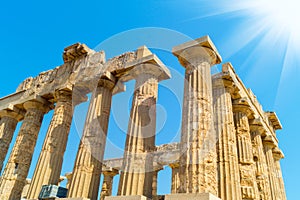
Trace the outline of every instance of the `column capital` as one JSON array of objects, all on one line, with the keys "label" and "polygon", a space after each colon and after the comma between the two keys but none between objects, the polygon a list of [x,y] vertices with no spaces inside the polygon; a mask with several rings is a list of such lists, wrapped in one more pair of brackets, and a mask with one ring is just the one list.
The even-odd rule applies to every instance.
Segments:
[{"label": "column capital", "polygon": [[178,162],[174,162],[176,163],[170,163],[169,165],[172,169],[177,168],[181,167],[180,166],[180,163]]},{"label": "column capital", "polygon": [[223,75],[221,74],[217,74],[212,76],[212,85],[213,89],[220,89],[224,88],[224,92],[225,91],[231,94],[234,94],[239,92],[239,90],[236,86],[232,80],[227,79],[223,78]]},{"label": "column capital", "polygon": [[242,98],[234,100],[232,105],[233,107],[233,112],[238,112],[245,113],[247,116],[248,117],[252,116],[254,113],[251,109],[250,105],[249,104],[248,99],[244,98]]},{"label": "column capital", "polygon": [[265,136],[267,131],[265,129],[263,126],[261,118],[254,118],[256,119],[249,120],[249,123],[250,131],[258,131],[261,136]]},{"label": "column capital", "polygon": [[56,102],[61,101],[59,102],[66,101],[71,101],[72,99],[72,91],[68,89],[63,89],[59,90],[56,90],[54,93],[54,97]]},{"label": "column capital", "polygon": [[52,105],[51,107],[49,102],[46,102],[48,103],[38,101],[36,100],[32,100],[25,102],[23,105],[23,106],[25,109],[26,110],[34,108],[39,110],[44,113],[45,113],[49,112],[52,108]]},{"label": "column capital", "polygon": [[102,171],[103,175],[110,176],[112,177],[118,174],[119,174],[119,170],[109,167],[104,167],[103,165]]},{"label": "column capital", "polygon": [[126,81],[130,80],[135,79],[140,76],[143,75],[147,74],[157,78],[159,82],[160,81],[165,80],[171,78],[171,75],[169,70],[156,55],[151,53],[145,46],[143,46],[137,49],[137,59],[131,62],[127,63],[124,69],[122,69],[122,72],[117,72],[116,77],[116,78],[120,78],[121,81]]},{"label": "column capital", "polygon": [[19,109],[17,110],[13,109],[15,110],[11,110],[5,109],[6,110],[1,110],[0,113],[0,118],[5,117],[9,117],[14,119],[18,121],[21,121],[24,117],[25,113],[24,110]]},{"label": "column capital", "polygon": [[222,59],[217,50],[215,46],[209,37],[210,36],[205,36],[200,38],[181,44],[177,46],[173,47],[172,52],[176,57],[178,57],[180,63],[185,67],[189,66],[190,64],[195,65],[195,63],[199,62],[200,61],[205,61],[210,63],[211,65],[218,64],[222,61]]},{"label": "column capital", "polygon": [[274,136],[268,135],[262,138],[263,145],[272,149],[277,146],[277,144],[274,138],[272,137]]},{"label": "column capital", "polygon": [[281,150],[277,147],[276,147],[272,149],[274,159],[277,161],[278,161],[284,158],[284,154],[283,154],[282,150]]}]

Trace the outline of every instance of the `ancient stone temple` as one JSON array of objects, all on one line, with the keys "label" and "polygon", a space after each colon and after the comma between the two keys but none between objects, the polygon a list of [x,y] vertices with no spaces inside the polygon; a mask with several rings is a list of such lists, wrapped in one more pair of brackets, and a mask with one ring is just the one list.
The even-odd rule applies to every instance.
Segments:
[{"label": "ancient stone temple", "polygon": [[[219,73],[211,75],[211,67],[222,62],[221,57],[209,37],[206,36],[174,47],[172,51],[185,71],[184,91],[182,113],[181,138],[180,142],[155,146],[156,126],[156,107],[159,82],[172,78],[170,72],[163,62],[146,47],[142,46],[134,52],[128,52],[105,61],[104,51],[96,52],[83,44],[75,44],[64,49],[63,56],[64,64],[52,70],[40,73],[37,77],[31,77],[23,81],[14,93],[0,99],[0,166],[3,170],[0,181],[0,200],[34,199],[105,200],[219,200],[286,200],[286,195],[280,165],[280,161],[284,156],[278,145],[276,130],[283,128],[275,112],[264,111],[251,90],[246,88],[230,63],[224,63]],[[112,98],[114,94],[125,91],[124,82],[135,80],[135,84],[124,152],[124,156],[118,159],[104,160],[106,137],[110,133],[108,129]],[[61,172],[73,115],[74,108],[88,99],[86,95],[90,95],[90,102],[80,143],[72,172],[62,176]],[[32,179],[27,177],[43,118],[50,110],[54,111]],[[157,195],[158,172],[164,170],[164,166],[170,166],[173,172],[170,181],[171,194]],[[112,196],[113,178],[120,173],[120,180],[118,184],[118,196]],[[8,156],[8,150],[14,134],[18,134],[12,149]],[[64,178],[68,181],[66,188],[58,186]],[[14,133],[18,123],[22,123],[18,133]],[[7,155],[7,164],[2,165]],[[100,180],[104,180],[100,189]],[[45,191],[51,191],[47,195]]]}]

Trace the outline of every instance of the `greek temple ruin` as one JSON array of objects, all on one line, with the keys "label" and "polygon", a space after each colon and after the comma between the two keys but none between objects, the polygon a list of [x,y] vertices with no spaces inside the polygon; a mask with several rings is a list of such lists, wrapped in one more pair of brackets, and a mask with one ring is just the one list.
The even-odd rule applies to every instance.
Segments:
[{"label": "greek temple ruin", "polygon": [[[208,35],[176,46],[171,51],[185,69],[184,91],[182,113],[181,136],[180,142],[155,146],[156,124],[156,107],[159,82],[171,78],[171,73],[161,60],[144,45],[133,52],[127,52],[106,61],[104,51],[96,52],[85,45],[78,43],[64,49],[63,56],[64,63],[55,69],[40,73],[37,77],[30,77],[23,81],[14,93],[0,99],[0,169],[3,170],[0,181],[0,200],[39,199],[93,200],[213,200],[287,200],[280,165],[280,161],[284,156],[278,145],[276,131],[283,128],[275,112],[264,111],[252,91],[246,87],[236,73],[231,63],[223,63],[221,72],[211,75],[211,67],[223,61],[216,48]],[[112,99],[115,94],[125,91],[124,83],[135,79],[135,87],[133,95],[124,154],[122,158],[104,160],[106,137],[109,133],[108,126]],[[61,174],[74,108],[78,105],[88,100],[87,94],[91,94],[89,106],[81,139],[74,165],[73,171],[65,175]],[[28,180],[28,174],[43,118],[50,110],[54,111],[32,178]],[[164,166],[170,166],[172,170],[170,183],[171,189],[170,194],[158,195],[157,190],[158,171],[164,170]],[[112,196],[113,178],[120,173],[117,196]],[[45,190],[56,190],[56,196],[46,195]],[[66,188],[58,186],[64,178],[68,181]],[[18,134],[15,143],[11,144],[14,134]],[[19,131],[14,133],[18,123],[21,123]],[[14,146],[8,156],[9,145]],[[7,165],[3,162],[8,157]],[[62,195],[58,195],[60,190]]]}]

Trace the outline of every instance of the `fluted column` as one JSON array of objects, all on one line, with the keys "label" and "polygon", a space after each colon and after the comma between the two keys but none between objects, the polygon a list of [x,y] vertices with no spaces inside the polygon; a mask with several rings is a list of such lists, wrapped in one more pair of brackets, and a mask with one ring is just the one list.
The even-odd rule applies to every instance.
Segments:
[{"label": "fluted column", "polygon": [[224,80],[220,77],[215,77],[213,80],[213,87],[214,109],[214,118],[215,126],[218,138],[217,149],[217,153],[219,189],[219,197],[223,200],[238,200],[242,199],[241,192],[238,158],[237,150],[236,145],[236,134],[234,124],[231,95],[229,91],[234,91],[233,86],[231,81]]},{"label": "fluted column", "polygon": [[13,111],[5,110],[1,110],[3,111],[0,111],[0,155],[0,172],[1,172],[3,167],[3,163],[5,159],[8,149],[13,137],[14,132],[16,128],[18,121],[20,121],[23,117],[24,116],[20,113]]},{"label": "fluted column", "polygon": [[241,184],[242,199],[258,199],[259,197],[255,173],[255,167],[253,157],[253,152],[249,126],[248,117],[250,114],[250,109],[247,105],[243,100],[239,100],[233,104],[234,120],[236,128],[237,140],[237,145],[239,161],[240,180]]},{"label": "fluted column", "polygon": [[112,169],[111,170],[103,171],[102,173],[104,177],[102,187],[101,193],[100,200],[104,200],[106,196],[111,196],[112,194],[113,180],[114,176],[115,176],[119,173],[118,170]]},{"label": "fluted column", "polygon": [[152,195],[153,169],[153,153],[155,149],[155,139],[156,117],[156,104],[158,88],[158,80],[156,76],[144,70],[144,74],[137,75],[136,80],[135,89],[133,98],[126,142],[124,155],[123,168],[121,175],[118,194],[127,196],[132,195],[143,195],[150,198]]},{"label": "fluted column", "polygon": [[69,188],[68,196],[73,198],[78,197],[88,198],[92,200],[96,200],[97,199],[100,182],[100,177],[105,147],[111,105],[112,95],[112,90],[114,86],[114,81],[101,79],[96,89],[93,93],[91,98],[87,115],[84,129],[77,154],[72,176],[71,182]]},{"label": "fluted column", "polygon": [[208,37],[204,37],[193,41],[191,41],[173,48],[173,54],[177,56],[181,64],[186,68],[185,73],[184,91],[182,123],[181,141],[180,176],[180,193],[210,193],[217,196],[218,189],[217,176],[216,147],[216,137],[213,125],[213,108],[212,87],[211,72],[210,67],[215,64],[220,62],[220,58],[214,46]]},{"label": "fluted column", "polygon": [[43,185],[58,185],[59,180],[62,166],[64,153],[66,148],[69,132],[72,120],[73,113],[72,100],[72,92],[68,90],[60,90],[55,92],[55,96],[56,104],[53,116],[49,127],[46,136],[33,177],[29,188],[28,197],[30,199],[37,199]]},{"label": "fluted column", "polygon": [[258,188],[259,194],[261,200],[271,200],[272,198],[270,189],[270,185],[268,171],[266,159],[264,152],[264,149],[261,136],[264,131],[262,126],[258,124],[255,124],[255,120],[253,120],[253,121],[250,125],[251,134],[253,150],[254,161],[256,166],[256,180]]},{"label": "fluted column", "polygon": [[277,147],[276,146],[276,144],[272,136],[270,135],[268,135],[263,138],[263,142],[264,150],[266,158],[268,170],[270,186],[272,199],[281,200],[277,176],[274,159],[273,156],[273,148]]},{"label": "fluted column", "polygon": [[180,177],[179,166],[180,166],[178,161],[177,163],[173,163],[168,166],[170,166],[172,170],[171,189],[171,193],[174,194],[179,193],[180,183]]},{"label": "fluted column", "polygon": [[284,183],[282,173],[280,164],[280,160],[284,158],[284,156],[281,150],[277,147],[276,146],[273,150],[273,155],[275,164],[275,168],[277,176],[277,179],[279,184],[279,188],[281,199],[282,200],[286,200],[286,196]]},{"label": "fluted column", "polygon": [[24,103],[25,110],[26,108],[26,113],[21,127],[19,132],[14,146],[11,153],[0,182],[0,200],[16,200],[21,198],[21,194],[26,180],[31,162],[38,135],[44,114],[48,111],[48,107],[47,107],[42,103],[35,101],[31,101]]}]

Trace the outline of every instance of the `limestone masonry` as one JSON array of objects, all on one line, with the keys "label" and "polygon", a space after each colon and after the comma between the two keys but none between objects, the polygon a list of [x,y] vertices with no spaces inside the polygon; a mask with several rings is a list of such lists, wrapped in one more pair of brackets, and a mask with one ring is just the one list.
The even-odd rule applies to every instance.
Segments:
[{"label": "limestone masonry", "polygon": [[[41,199],[97,200],[99,195],[101,200],[162,200],[287,200],[280,165],[280,161],[284,156],[279,147],[275,131],[282,128],[276,113],[264,111],[251,90],[246,88],[230,63],[223,64],[221,73],[211,75],[211,66],[221,63],[222,59],[209,37],[206,36],[174,47],[172,51],[185,70],[184,92],[182,113],[181,142],[155,146],[156,122],[156,106],[159,82],[171,78],[170,70],[144,45],[133,52],[128,52],[106,61],[104,51],[95,52],[83,44],[78,43],[66,48],[63,53],[64,64],[52,70],[40,73],[37,77],[24,80],[14,93],[0,99],[0,170],[4,168],[0,181],[0,200]],[[135,80],[135,86],[123,158],[103,160],[107,134],[113,134],[108,132],[108,127],[112,98],[114,94],[125,91],[124,81]],[[75,161],[73,171],[62,176],[61,171],[75,106],[86,101],[88,93],[91,93],[90,103],[82,136]],[[45,114],[51,110],[54,111],[32,179],[27,178],[40,128]],[[157,195],[157,174],[165,165],[172,168],[171,194]],[[12,150],[5,166],[3,165],[18,122],[22,123]],[[112,196],[113,178],[119,173],[118,196]],[[51,188],[59,188],[53,196],[41,193],[43,186],[44,190]],[[58,187],[63,179],[67,179],[67,193],[63,195],[63,188]],[[101,191],[99,191],[101,174],[104,178]]]}]

